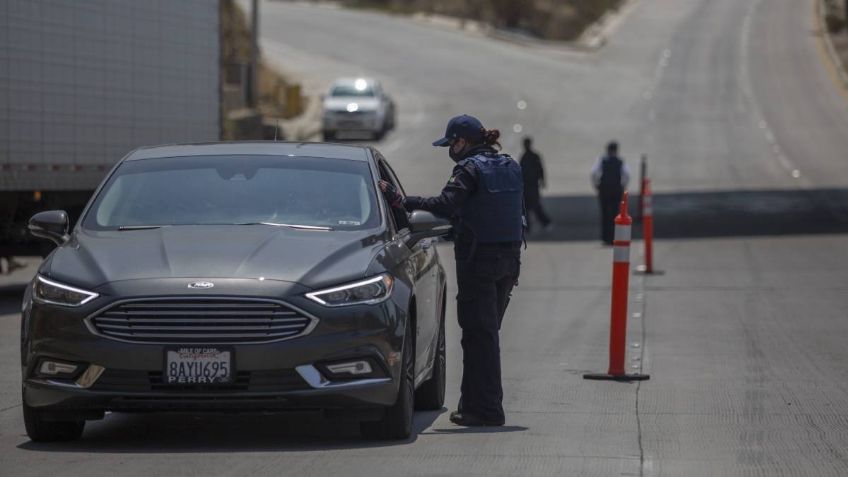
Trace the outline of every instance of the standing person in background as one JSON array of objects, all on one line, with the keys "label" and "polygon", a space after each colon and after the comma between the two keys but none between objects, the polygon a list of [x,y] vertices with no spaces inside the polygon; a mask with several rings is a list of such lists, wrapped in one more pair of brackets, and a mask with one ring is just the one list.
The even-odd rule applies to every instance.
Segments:
[{"label": "standing person in background", "polygon": [[612,141],[607,144],[606,154],[600,158],[592,169],[591,174],[592,182],[598,194],[601,214],[601,233],[602,241],[607,245],[612,245],[614,237],[614,222],[623,193],[629,182],[630,175],[626,165],[618,154],[619,146],[616,141]]},{"label": "standing person in background", "polygon": [[528,233],[532,228],[532,222],[530,218],[531,214],[534,214],[545,230],[549,230],[552,226],[551,220],[545,212],[541,203],[540,190],[545,187],[545,183],[544,170],[541,157],[536,151],[532,150],[532,138],[528,136],[523,139],[524,152],[520,159],[520,165],[522,170],[525,206],[527,211],[527,223]]}]

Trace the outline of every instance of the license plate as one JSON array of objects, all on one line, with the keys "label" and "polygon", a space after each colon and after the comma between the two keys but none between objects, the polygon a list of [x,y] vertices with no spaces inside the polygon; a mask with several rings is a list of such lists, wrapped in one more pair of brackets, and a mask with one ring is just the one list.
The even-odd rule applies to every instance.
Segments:
[{"label": "license plate", "polygon": [[181,347],[166,350],[166,361],[163,376],[165,384],[183,385],[188,384],[224,384],[232,382],[232,350],[208,347]]},{"label": "license plate", "polygon": [[344,121],[340,121],[339,125],[342,127],[360,127],[361,123],[358,121],[346,120]]}]

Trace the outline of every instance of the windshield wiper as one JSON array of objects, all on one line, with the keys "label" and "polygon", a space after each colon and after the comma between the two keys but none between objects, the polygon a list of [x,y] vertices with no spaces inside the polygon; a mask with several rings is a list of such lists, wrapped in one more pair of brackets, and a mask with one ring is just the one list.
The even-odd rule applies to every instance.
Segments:
[{"label": "windshield wiper", "polygon": [[116,229],[119,231],[127,231],[140,230],[157,229],[163,227],[162,225],[127,225],[125,226],[120,226]]},{"label": "windshield wiper", "polygon": [[324,226],[317,226],[294,224],[279,223],[267,222],[251,222],[247,223],[239,223],[235,225],[263,225],[281,227],[285,227],[295,229],[304,230],[327,231],[331,231],[334,229],[332,227]]}]

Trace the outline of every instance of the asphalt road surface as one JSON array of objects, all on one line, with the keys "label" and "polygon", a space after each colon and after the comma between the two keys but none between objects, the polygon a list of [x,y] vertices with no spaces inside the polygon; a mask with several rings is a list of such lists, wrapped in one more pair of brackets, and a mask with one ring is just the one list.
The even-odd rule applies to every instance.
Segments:
[{"label": "asphalt road surface", "polygon": [[[0,308],[0,475],[335,475],[835,475],[848,475],[848,124],[848,94],[837,86],[821,46],[812,0],[637,0],[628,7],[605,47],[595,52],[511,44],[474,33],[371,13],[275,2],[262,3],[261,38],[265,55],[319,88],[338,76],[365,74],[380,77],[399,103],[398,127],[378,145],[395,167],[410,194],[436,194],[452,168],[444,152],[430,147],[451,115],[466,112],[503,131],[507,152],[517,154],[522,134],[533,134],[548,166],[547,205],[558,222],[553,232],[531,236],[520,280],[501,333],[507,425],[503,428],[469,429],[455,427],[447,420],[447,410],[416,415],[415,436],[406,442],[367,442],[358,437],[355,425],[306,417],[205,415],[110,416],[89,426],[82,442],[49,445],[28,443],[20,416],[17,297],[9,294]],[[606,371],[611,251],[599,246],[588,170],[609,138],[617,138],[632,169],[637,170],[639,154],[647,153],[654,186],[658,238],[654,259],[665,275],[632,278],[627,362],[630,370],[651,374],[651,380],[640,384],[584,381],[584,371]],[[448,315],[448,404],[455,407],[462,359],[454,311]],[[632,257],[639,264],[641,242],[635,241]],[[450,248],[443,248],[443,260],[452,269]]]}]

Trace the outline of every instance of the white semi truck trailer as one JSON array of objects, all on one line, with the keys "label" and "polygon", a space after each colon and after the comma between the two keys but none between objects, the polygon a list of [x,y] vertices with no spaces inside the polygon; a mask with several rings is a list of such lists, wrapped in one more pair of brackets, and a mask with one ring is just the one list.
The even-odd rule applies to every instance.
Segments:
[{"label": "white semi truck trailer", "polygon": [[0,256],[44,253],[42,241],[36,241],[25,232],[29,216],[41,210],[64,209],[75,222],[97,184],[118,160],[135,147],[167,143],[215,141],[220,138],[220,93],[219,0],[0,0]]}]

